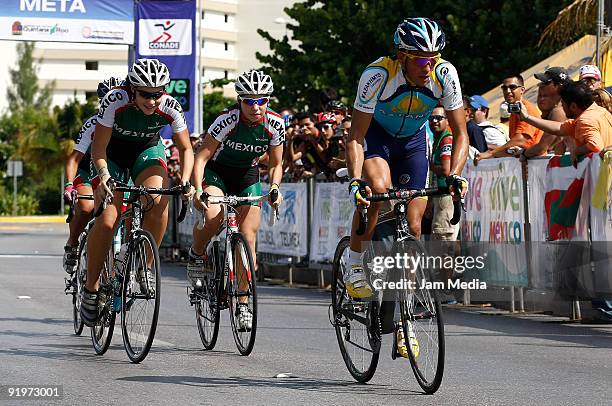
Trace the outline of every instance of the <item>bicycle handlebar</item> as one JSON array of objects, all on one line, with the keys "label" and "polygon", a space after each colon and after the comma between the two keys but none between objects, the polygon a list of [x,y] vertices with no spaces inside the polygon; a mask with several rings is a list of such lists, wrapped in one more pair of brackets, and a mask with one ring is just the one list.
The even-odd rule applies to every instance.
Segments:
[{"label": "bicycle handlebar", "polygon": [[[191,186],[188,182],[186,185],[179,185],[169,188],[150,188],[142,185],[138,186],[130,186],[124,183],[116,181],[110,178],[107,184],[110,190],[113,191],[135,193],[137,196],[154,194],[161,195],[171,195],[176,196],[184,194],[190,190]],[[184,200],[181,199],[181,209],[176,222],[182,222],[185,218],[188,205]],[[106,198],[104,200],[96,210],[93,216],[98,217],[107,206],[110,201],[112,201],[112,196],[110,199]]]},{"label": "bicycle handlebar", "polygon": [[66,219],[66,223],[70,223],[72,219],[74,216],[75,207],[76,201],[81,199],[84,200],[94,200],[94,199],[93,195],[79,195],[76,190],[73,190],[71,194],[71,199],[69,205],[69,211]]},{"label": "bicycle handlebar", "polygon": [[[243,197],[235,196],[212,196],[206,192],[203,192],[200,197],[200,200],[206,204],[226,204],[231,206],[235,206],[239,203],[243,203],[262,202],[268,199],[268,195],[252,196],[241,196]],[[269,226],[273,226],[279,218],[279,214],[278,209],[273,209],[268,220]],[[203,212],[196,226],[200,231],[204,226],[204,216]],[[275,192],[278,193],[278,191],[271,191],[270,196]]]},{"label": "bicycle handlebar", "polygon": [[[389,191],[385,193],[377,193],[366,199],[371,202],[379,202],[397,200],[404,200],[409,201],[417,197],[426,197],[445,196],[450,194],[449,187],[440,187],[438,188],[428,188],[412,190],[408,189],[389,189]],[[461,216],[461,209],[465,210],[463,207],[463,199],[457,201],[453,200],[453,216],[450,222],[452,225],[456,225],[459,221]],[[367,208],[363,208],[361,212],[357,235],[363,235],[367,226]]]}]

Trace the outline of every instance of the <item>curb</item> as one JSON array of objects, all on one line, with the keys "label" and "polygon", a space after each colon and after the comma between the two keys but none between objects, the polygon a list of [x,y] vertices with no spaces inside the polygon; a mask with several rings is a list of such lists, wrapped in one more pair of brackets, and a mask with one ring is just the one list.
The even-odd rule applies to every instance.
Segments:
[{"label": "curb", "polygon": [[65,223],[65,216],[57,215],[51,216],[46,216],[0,216],[0,223]]}]

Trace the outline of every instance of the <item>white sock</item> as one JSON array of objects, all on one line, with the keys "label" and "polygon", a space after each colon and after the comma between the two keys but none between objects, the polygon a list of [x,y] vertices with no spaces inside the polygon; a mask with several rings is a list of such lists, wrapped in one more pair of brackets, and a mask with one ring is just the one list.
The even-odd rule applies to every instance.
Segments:
[{"label": "white sock", "polygon": [[353,250],[349,248],[349,267],[351,267],[354,265],[358,265],[362,266],[362,253],[353,251]]}]

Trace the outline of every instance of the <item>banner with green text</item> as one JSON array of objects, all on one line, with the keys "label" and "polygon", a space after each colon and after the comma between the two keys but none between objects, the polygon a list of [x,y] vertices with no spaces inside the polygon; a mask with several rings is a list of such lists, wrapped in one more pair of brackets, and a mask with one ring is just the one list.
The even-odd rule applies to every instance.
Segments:
[{"label": "banner with green text", "polygon": [[516,158],[502,158],[481,161],[477,166],[467,163],[464,173],[471,187],[466,198],[466,211],[462,224],[462,240],[478,243],[469,245],[469,255],[486,257],[485,267],[475,275],[465,275],[469,277],[476,277],[493,285],[502,286],[527,286],[528,278],[526,254],[522,243],[525,243],[523,195],[521,163]]}]

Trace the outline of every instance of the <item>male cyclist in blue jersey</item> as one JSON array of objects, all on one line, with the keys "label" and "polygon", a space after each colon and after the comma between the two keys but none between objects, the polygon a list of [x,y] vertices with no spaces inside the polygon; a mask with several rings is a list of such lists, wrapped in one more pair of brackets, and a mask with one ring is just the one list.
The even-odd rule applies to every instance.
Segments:
[{"label": "male cyclist in blue jersey", "polygon": [[[347,148],[347,163],[349,174],[352,178],[349,187],[351,198],[356,206],[368,206],[368,225],[363,235],[356,235],[360,216],[355,212],[352,225],[348,270],[344,277],[347,292],[354,298],[363,298],[371,296],[373,292],[363,268],[361,256],[362,242],[371,240],[381,205],[374,203],[370,205],[362,195],[365,187],[366,194],[386,192],[392,185],[398,188],[419,189],[427,186],[428,170],[428,145],[426,133],[426,123],[433,109],[440,104],[444,107],[453,135],[453,146],[450,176],[446,179],[456,200],[467,191],[467,182],[460,175],[467,157],[468,143],[461,90],[456,69],[452,64],[440,58],[440,51],[445,47],[445,35],[436,22],[426,18],[407,18],[397,27],[394,38],[398,53],[394,56],[380,58],[367,66],[361,77],[354,106],[351,131]],[[421,220],[426,207],[426,199],[414,199],[409,203],[407,216],[411,233],[419,239]]]}]

